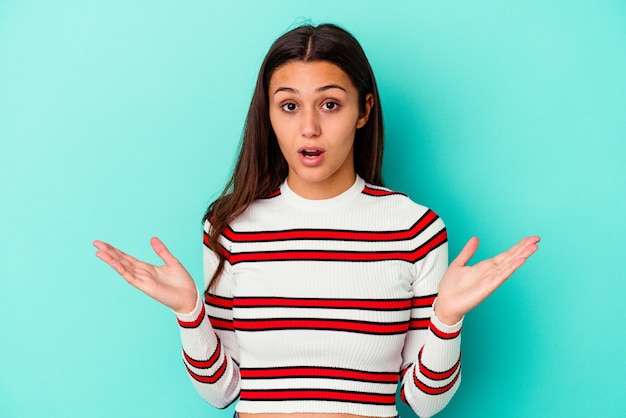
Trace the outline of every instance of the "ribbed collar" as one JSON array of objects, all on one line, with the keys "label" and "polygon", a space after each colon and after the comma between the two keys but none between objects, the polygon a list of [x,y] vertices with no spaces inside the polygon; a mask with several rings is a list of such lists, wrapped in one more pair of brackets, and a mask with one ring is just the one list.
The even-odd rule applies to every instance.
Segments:
[{"label": "ribbed collar", "polygon": [[342,193],[334,197],[327,199],[307,199],[299,195],[289,188],[286,179],[283,183],[280,188],[282,196],[290,203],[302,209],[309,210],[323,210],[336,208],[344,204],[360,194],[364,188],[365,182],[360,176],[356,175],[355,183],[348,189]]}]

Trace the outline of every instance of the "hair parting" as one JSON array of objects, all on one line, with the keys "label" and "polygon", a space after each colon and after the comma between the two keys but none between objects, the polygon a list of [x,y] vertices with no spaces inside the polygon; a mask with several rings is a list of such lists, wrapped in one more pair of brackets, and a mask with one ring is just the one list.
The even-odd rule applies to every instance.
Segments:
[{"label": "hair parting", "polygon": [[219,238],[227,226],[246,210],[255,200],[266,196],[277,189],[287,177],[288,165],[281,152],[270,122],[268,89],[270,80],[276,69],[292,61],[327,61],[340,67],[348,76],[359,92],[359,104],[361,111],[365,111],[366,94],[373,94],[374,102],[367,123],[356,132],[354,147],[355,172],[368,183],[383,186],[382,165],[384,142],[382,111],[374,74],[363,50],[356,39],[347,31],[333,24],[323,24],[318,26],[306,25],[295,28],[278,38],[271,46],[260,68],[245,124],[239,153],[232,176],[219,197],[210,204],[202,220],[210,222],[208,246],[219,258],[219,263],[207,287],[206,293],[216,284],[224,268],[226,257]]}]

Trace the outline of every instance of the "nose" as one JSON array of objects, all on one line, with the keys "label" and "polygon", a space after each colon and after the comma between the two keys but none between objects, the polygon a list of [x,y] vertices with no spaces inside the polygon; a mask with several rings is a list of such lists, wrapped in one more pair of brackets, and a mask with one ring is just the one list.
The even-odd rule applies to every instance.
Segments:
[{"label": "nose", "polygon": [[309,109],[301,112],[301,132],[303,136],[308,138],[312,137],[319,136],[321,132],[321,129],[319,121],[319,116],[315,109]]}]

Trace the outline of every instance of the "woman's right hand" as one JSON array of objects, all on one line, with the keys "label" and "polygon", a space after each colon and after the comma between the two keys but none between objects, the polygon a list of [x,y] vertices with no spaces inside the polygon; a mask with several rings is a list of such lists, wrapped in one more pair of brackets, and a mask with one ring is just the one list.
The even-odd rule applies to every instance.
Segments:
[{"label": "woman's right hand", "polygon": [[176,312],[181,313],[190,313],[195,307],[198,295],[196,286],[192,278],[182,265],[168,250],[158,238],[154,237],[150,240],[151,247],[166,264],[162,266],[157,266],[140,261],[110,245],[98,240],[94,241],[93,245],[98,249],[96,256],[108,264],[130,284]]}]

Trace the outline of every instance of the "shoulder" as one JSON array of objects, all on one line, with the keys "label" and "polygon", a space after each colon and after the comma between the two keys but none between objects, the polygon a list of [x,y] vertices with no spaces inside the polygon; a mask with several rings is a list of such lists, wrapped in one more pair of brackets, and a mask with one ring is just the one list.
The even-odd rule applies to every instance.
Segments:
[{"label": "shoulder", "polygon": [[372,210],[382,212],[387,217],[406,219],[408,221],[422,219],[428,220],[429,223],[439,223],[443,228],[443,222],[437,213],[428,207],[414,201],[405,193],[393,190],[386,187],[365,183],[361,195],[361,200],[365,206]]},{"label": "shoulder", "polygon": [[408,196],[402,192],[394,191],[390,189],[383,186],[379,186],[370,184],[365,182],[362,192],[363,195],[374,197],[387,197],[391,196],[402,197],[408,198]]}]

